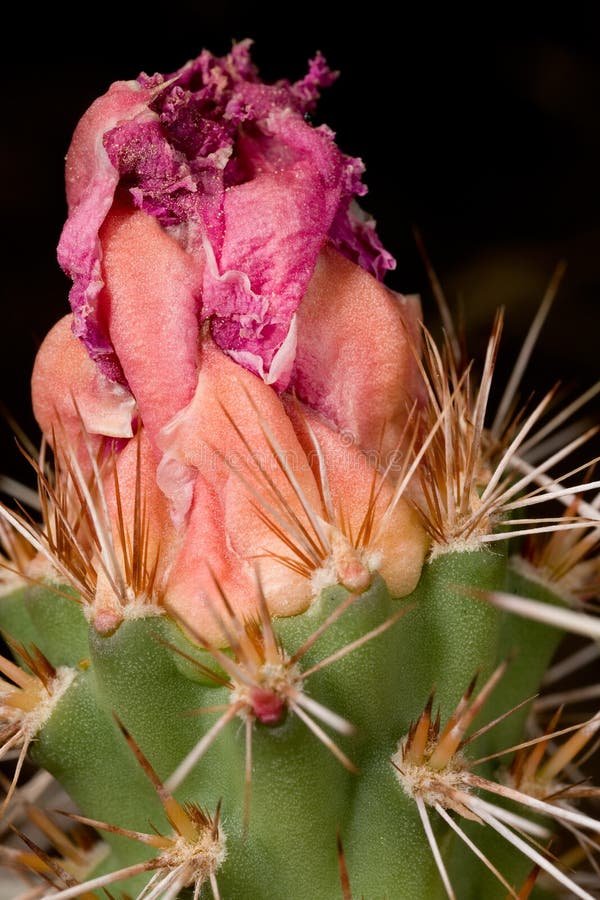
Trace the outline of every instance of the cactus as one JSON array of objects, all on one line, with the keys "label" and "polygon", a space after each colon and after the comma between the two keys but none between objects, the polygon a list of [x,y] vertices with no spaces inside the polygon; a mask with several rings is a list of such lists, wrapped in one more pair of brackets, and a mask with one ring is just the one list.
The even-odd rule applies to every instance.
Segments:
[{"label": "cactus", "polygon": [[[59,245],[59,260],[72,279],[71,314],[56,324],[39,351],[32,379],[34,409],[45,438],[35,466],[40,509],[32,516],[17,505],[1,507],[0,534],[4,555],[0,620],[8,649],[1,659],[3,754],[16,758],[1,812],[21,838],[6,842],[1,861],[28,882],[26,897],[240,898],[246,900],[388,899],[593,896],[600,822],[593,817],[595,793],[578,766],[600,729],[600,718],[583,714],[560,719],[559,702],[580,702],[584,692],[537,693],[595,655],[599,619],[581,607],[598,591],[598,504],[585,498],[600,486],[574,456],[592,432],[562,440],[562,427],[595,394],[595,388],[558,410],[555,391],[518,409],[518,390],[533,342],[561,281],[557,270],[494,416],[488,404],[503,325],[497,315],[479,378],[442,300],[446,334],[439,347],[421,323],[418,299],[397,296],[381,283],[394,262],[354,198],[363,195],[362,164],[339,151],[329,130],[306,121],[333,75],[319,54],[300,82],[261,83],[244,41],[221,60],[205,52],[175,73],[116,83],[84,114],[67,157],[68,218]],[[50,773],[73,802],[66,811],[42,809],[34,767]],[[589,641],[572,658],[550,665],[568,631]]]}]

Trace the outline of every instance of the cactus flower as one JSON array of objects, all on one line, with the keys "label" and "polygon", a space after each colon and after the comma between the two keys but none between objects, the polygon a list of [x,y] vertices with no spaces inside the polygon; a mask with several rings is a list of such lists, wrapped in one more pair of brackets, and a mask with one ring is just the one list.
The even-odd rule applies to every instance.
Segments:
[{"label": "cactus flower", "polygon": [[[133,508],[134,482],[125,473],[136,454],[126,446],[141,427],[144,481],[151,471],[163,497],[151,490],[149,540],[161,544],[160,583],[170,608],[205,634],[212,631],[215,577],[236,607],[243,608],[252,592],[254,559],[260,555],[261,580],[270,610],[277,615],[298,614],[325,583],[341,583],[355,590],[365,589],[379,570],[396,596],[410,593],[418,579],[428,541],[407,501],[396,497],[390,478],[372,490],[405,434],[410,410],[422,392],[417,359],[419,302],[392,293],[379,280],[395,263],[379,242],[373,222],[360,211],[355,199],[366,191],[361,182],[362,163],[341,153],[329,128],[306,122],[320,91],[336,77],[318,54],[301,82],[263,84],[250,60],[248,41],[220,60],[205,52],[174,74],[115,83],[85,114],[74,135],[66,166],[69,213],[59,245],[59,260],[73,279],[72,314],[57,325],[40,350],[33,377],[34,410],[47,437],[60,428],[76,446],[82,421],[95,445],[103,437],[116,439],[121,503]],[[111,623],[111,586],[99,580],[95,623]],[[294,549],[290,557],[289,537],[281,534],[281,516],[295,519]],[[315,545],[307,563],[302,532],[311,531]],[[376,526],[360,528],[371,517]]]}]

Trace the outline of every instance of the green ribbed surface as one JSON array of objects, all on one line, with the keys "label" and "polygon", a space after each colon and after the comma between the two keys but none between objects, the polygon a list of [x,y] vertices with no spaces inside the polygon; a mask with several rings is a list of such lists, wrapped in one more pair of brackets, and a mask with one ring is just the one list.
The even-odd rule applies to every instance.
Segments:
[{"label": "green ribbed surface", "polygon": [[[332,736],[359,769],[358,775],[347,771],[293,713],[277,726],[254,725],[251,809],[248,834],[243,832],[245,732],[241,719],[230,723],[176,793],[181,800],[193,800],[211,813],[220,799],[229,853],[218,878],[223,900],[330,900],[341,895],[335,832],[341,833],[354,897],[429,900],[445,896],[413,801],[403,793],[389,760],[399,741],[423,708],[434,685],[443,722],[477,670],[482,682],[510,651],[516,660],[493,696],[487,718],[535,691],[559,636],[554,630],[504,615],[468,594],[469,587],[519,590],[540,598],[540,589],[509,570],[504,555],[484,550],[439,556],[426,567],[416,593],[401,602],[391,598],[380,579],[343,614],[301,660],[304,670],[387,620],[402,604],[407,614],[383,634],[307,679],[306,693],[357,726],[353,737]],[[214,669],[216,665],[208,653],[193,646],[166,616],[127,621],[110,637],[101,637],[89,628],[79,605],[48,590],[31,588],[0,600],[0,625],[20,641],[35,641],[54,663],[82,664],[79,674],[35,743],[34,758],[58,778],[86,815],[130,828],[168,830],[158,798],[112,719],[116,712],[162,779],[167,778],[220,714],[189,714],[195,710],[229,702],[229,689],[213,684],[166,644],[175,644]],[[503,898],[506,893],[431,814],[460,898]],[[290,654],[294,652],[346,596],[342,589],[329,589],[301,616],[275,621],[275,631]],[[482,840],[509,880],[518,883],[530,869],[489,834]],[[520,730],[522,715],[489,734],[472,752],[498,750]],[[125,865],[148,854],[140,845],[111,837],[115,864]],[[481,843],[481,826],[470,827]]]}]

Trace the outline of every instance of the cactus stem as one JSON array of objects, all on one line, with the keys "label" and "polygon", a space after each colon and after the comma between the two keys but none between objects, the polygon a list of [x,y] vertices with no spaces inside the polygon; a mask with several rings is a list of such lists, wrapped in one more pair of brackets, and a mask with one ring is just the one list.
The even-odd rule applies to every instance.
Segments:
[{"label": "cactus stem", "polygon": [[76,670],[66,667],[54,668],[39,650],[33,647],[30,653],[21,645],[4,636],[12,650],[23,658],[31,673],[25,671],[6,658],[0,656],[0,671],[8,680],[0,679],[0,740],[4,741],[0,749],[0,759],[13,747],[20,748],[14,773],[6,796],[0,808],[0,817],[4,813],[15,791],[30,743],[45,724],[76,676]]},{"label": "cactus stem", "polygon": [[301,702],[291,703],[290,707],[295,713],[322,743],[325,747],[331,751],[347,770],[358,775],[358,769],[324,730],[319,726],[317,722],[301,708],[308,705],[312,713],[327,722],[331,727],[335,727],[334,721],[342,722],[346,725],[350,724],[337,717],[324,707],[304,696]]},{"label": "cactus stem", "polygon": [[[600,822],[561,803],[562,799],[597,795],[597,790],[585,786],[565,784],[556,780],[561,771],[580,753],[600,729],[600,715],[574,726],[556,731],[557,715],[542,736],[475,760],[467,759],[462,752],[467,743],[479,736],[498,720],[466,739],[465,734],[507,668],[504,662],[491,676],[472,702],[473,680],[440,734],[439,721],[432,722],[433,699],[431,695],[420,718],[401,741],[397,752],[391,760],[402,788],[415,802],[439,872],[449,897],[455,896],[429,818],[427,806],[432,807],[506,887],[505,879],[472,843],[445,811],[450,810],[464,817],[490,826],[561,884],[569,886],[578,897],[590,897],[568,877],[514,833],[510,826],[533,837],[547,838],[549,831],[529,819],[480,798],[473,791],[484,791],[519,804],[527,809],[564,824],[582,844],[590,841],[580,828],[600,835]],[[470,771],[476,766],[515,751],[516,755],[504,783],[494,782]],[[568,733],[572,736],[541,763],[551,740]],[[509,887],[510,896],[516,896]]]},{"label": "cactus stem", "polygon": [[235,717],[242,711],[244,705],[242,702],[228,707],[224,713],[195,746],[174,771],[166,782],[166,786],[171,790],[176,790],[179,785],[183,782],[189,773],[198,763],[220,733],[228,724]]},{"label": "cactus stem", "polygon": [[334,662],[381,634],[406,613],[407,607],[402,608],[382,624],[303,672],[297,664],[321,636],[357,599],[351,592],[290,657],[277,639],[258,576],[256,580],[260,620],[243,622],[237,616],[217,579],[213,576],[227,615],[227,622],[213,610],[232,650],[232,657],[198,634],[193,636],[225,671],[229,677],[225,679],[174,646],[168,646],[218,683],[229,687],[230,693],[230,707],[221,707],[223,714],[181,762],[166,783],[170,790],[176,790],[200,760],[220,733],[237,716],[246,722],[245,809],[249,810],[252,729],[256,721],[266,725],[278,724],[288,707],[350,772],[358,772],[354,764],[314,719],[320,720],[338,733],[349,735],[355,730],[351,723],[303,692],[303,684],[313,673]]},{"label": "cactus stem", "polygon": [[407,605],[398,610],[382,623],[354,641],[345,645],[325,659],[320,661],[310,668],[303,672],[303,678],[305,679],[315,672],[340,659],[386,631],[400,619],[415,607],[412,605]]},{"label": "cactus stem", "polygon": [[226,857],[226,838],[220,827],[220,802],[212,818],[195,803],[180,804],[161,781],[135,741],[115,716],[117,722],[130,748],[159,796],[167,817],[174,830],[169,837],[156,832],[150,834],[128,829],[69,813],[60,813],[80,823],[126,837],[157,849],[157,856],[127,869],[121,869],[84,883],[76,888],[68,888],[55,895],[63,900],[80,895],[77,890],[92,890],[147,871],[157,870],[142,894],[148,900],[152,897],[175,898],[182,888],[194,885],[194,896],[198,896],[202,885],[209,881],[215,900],[219,897],[215,873]]}]

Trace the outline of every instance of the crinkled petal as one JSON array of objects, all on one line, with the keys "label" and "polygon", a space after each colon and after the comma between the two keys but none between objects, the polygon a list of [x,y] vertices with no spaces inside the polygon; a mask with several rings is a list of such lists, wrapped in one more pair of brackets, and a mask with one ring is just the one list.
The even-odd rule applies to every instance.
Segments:
[{"label": "crinkled petal", "polygon": [[340,207],[329,234],[332,245],[347,258],[360,266],[382,282],[387,271],[395,269],[396,265],[396,260],[383,246],[376,231],[376,223],[374,219],[365,213],[354,200],[346,210]]},{"label": "crinkled petal", "polygon": [[66,159],[66,181],[69,216],[63,230],[58,249],[59,263],[74,282],[69,296],[74,316],[74,332],[84,343],[90,355],[97,363],[103,373],[114,380],[122,380],[121,369],[98,311],[98,299],[103,285],[100,268],[102,254],[98,231],[111,206],[120,175],[112,164],[103,145],[103,134],[122,121],[156,116],[147,107],[152,94],[135,82],[115,82],[107,93],[94,102],[78,124]]},{"label": "crinkled petal", "polygon": [[309,71],[303,78],[291,85],[290,91],[297,100],[304,112],[309,113],[313,112],[320,96],[321,89],[331,86],[339,76],[339,72],[331,71],[323,55],[318,51],[314,58],[309,61]]},{"label": "crinkled petal", "polygon": [[[210,319],[214,339],[223,350],[283,391],[290,374],[290,325],[310,280],[320,248],[329,236],[341,251],[380,277],[394,260],[380,246],[371,223],[366,224],[351,208],[351,200],[367,191],[361,181],[362,162],[342,154],[327,126],[314,127],[304,118],[314,107],[321,89],[330,85],[336,76],[319,53],[310,63],[308,74],[293,85],[284,80],[271,85],[261,82],[249,54],[250,42],[241,42],[223,59],[204,52],[171,75],[140,76],[137,82],[118,82],[86,112],[74,138],[67,162],[69,213],[59,248],[60,262],[74,281],[71,297],[76,333],[106,375],[127,384],[120,355],[111,341],[109,314],[103,307],[102,246],[97,234],[118,192],[127,192],[135,205],[158,221],[196,259],[211,257],[204,274],[202,319]],[[281,348],[288,357],[282,367]]]},{"label": "crinkled petal", "polygon": [[[203,316],[212,316],[212,334],[218,345],[227,352],[240,350],[262,358],[264,371],[268,373],[274,356],[287,337],[293,316],[301,301],[313,271],[316,259],[339,204],[340,154],[326,134],[286,114],[273,118],[271,124],[275,135],[292,159],[290,163],[271,172],[258,175],[246,183],[230,188],[225,198],[224,209],[225,235],[222,253],[217,263],[221,275],[216,277],[208,267],[205,278]],[[230,273],[239,273],[239,278],[231,277]]]}]

